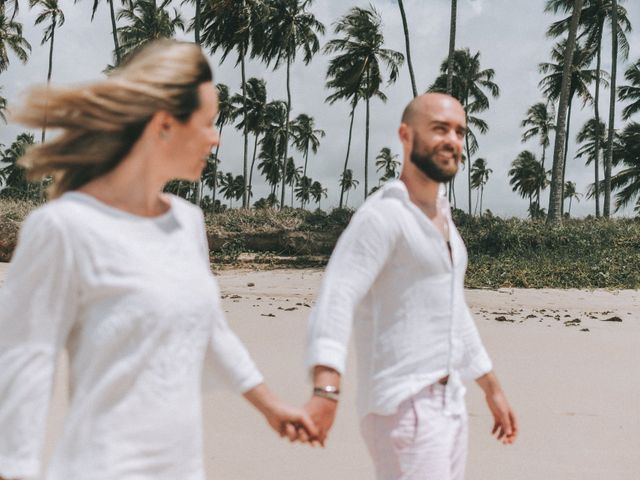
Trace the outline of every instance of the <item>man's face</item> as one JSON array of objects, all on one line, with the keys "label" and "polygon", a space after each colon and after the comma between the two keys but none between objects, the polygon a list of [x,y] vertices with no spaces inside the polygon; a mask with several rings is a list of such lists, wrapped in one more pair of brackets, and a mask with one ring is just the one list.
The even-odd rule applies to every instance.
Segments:
[{"label": "man's face", "polygon": [[415,125],[413,142],[410,157],[411,162],[423,173],[436,182],[445,183],[452,179],[457,172],[462,156],[463,142],[466,129],[465,114],[460,104],[456,100],[445,98],[436,98],[429,106],[428,110]]}]

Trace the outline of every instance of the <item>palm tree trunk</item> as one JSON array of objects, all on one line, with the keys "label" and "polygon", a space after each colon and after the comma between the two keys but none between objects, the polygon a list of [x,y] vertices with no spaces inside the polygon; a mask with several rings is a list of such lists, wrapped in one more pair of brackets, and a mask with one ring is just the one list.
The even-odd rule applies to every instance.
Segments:
[{"label": "palm tree trunk", "polygon": [[[201,45],[200,38],[200,27],[201,5],[201,0],[196,0],[195,5],[194,35],[195,43],[200,46]],[[195,193],[194,204],[200,206],[201,200],[201,187],[202,183],[201,179],[196,182],[195,187]]]},{"label": "palm tree trunk", "polygon": [[573,91],[570,95],[568,107],[567,120],[565,139],[565,147],[563,157],[562,181],[561,194],[562,201],[561,208],[561,215],[565,214],[564,213],[564,192],[566,177],[566,167],[568,147],[569,140],[570,124],[572,107]]},{"label": "palm tree trunk", "polygon": [[287,58],[286,80],[287,92],[287,116],[285,128],[285,144],[284,148],[283,171],[283,175],[281,197],[281,203],[280,208],[283,209],[284,207],[285,194],[286,182],[287,164],[288,148],[289,126],[289,120],[291,108],[291,100],[290,77],[290,58]]},{"label": "palm tree trunk", "polygon": [[595,181],[594,185],[595,189],[595,212],[596,218],[600,217],[600,208],[599,175],[600,149],[601,151],[600,140],[600,134],[599,129],[600,121],[599,108],[600,86],[601,53],[601,48],[604,20],[599,25],[597,44],[596,76],[594,105],[595,125],[596,130],[595,147],[595,173]]},{"label": "palm tree trunk", "polygon": [[453,60],[455,49],[456,26],[457,6],[457,0],[451,0],[450,34],[449,43],[448,61],[447,70],[447,91],[451,96],[453,85],[452,87],[453,75]]},{"label": "palm tree trunk", "polygon": [[407,22],[403,4],[403,0],[398,0],[403,26],[404,31],[406,52],[407,57],[407,61],[410,77],[412,88],[413,96],[416,97],[417,95],[417,90],[415,78],[411,59],[409,34]]},{"label": "palm tree trunk", "polygon": [[110,13],[112,29],[112,33],[114,44],[114,51],[116,62],[116,66],[120,64],[121,61],[120,48],[117,36],[117,28],[116,21],[115,12],[113,4],[113,0],[109,0]]},{"label": "palm tree trunk", "polygon": [[485,184],[481,184],[480,197],[480,211],[479,216],[482,217],[482,213],[483,211],[482,207],[483,201],[483,189],[484,191],[483,185]]},{"label": "palm tree trunk", "polygon": [[[350,151],[351,142],[352,138],[352,134],[354,119],[354,115],[355,109],[357,104],[354,102],[351,112],[350,116],[351,116],[349,132],[348,139],[347,151],[344,165],[343,170],[343,179],[347,169]],[[344,187],[341,185],[341,191],[339,204],[339,208],[342,208],[343,206]]]},{"label": "palm tree trunk", "polygon": [[563,72],[557,120],[557,128],[555,137],[553,162],[549,204],[549,210],[547,220],[548,223],[557,223],[561,222],[561,182],[562,178],[563,158],[565,138],[566,118],[568,103],[570,86],[572,61],[576,43],[576,39],[579,19],[583,4],[583,0],[575,0],[573,9],[568,38],[565,50]]},{"label": "palm tree trunk", "polygon": [[465,145],[467,156],[467,160],[468,182],[468,209],[469,215],[472,215],[472,201],[471,197],[472,193],[471,186],[471,156],[469,147],[468,136],[468,132],[465,136]]},{"label": "palm tree trunk", "polygon": [[303,177],[306,177],[307,168],[308,158],[309,142],[307,141],[305,153],[305,157],[303,173]]},{"label": "palm tree trunk", "polygon": [[364,199],[366,200],[368,193],[368,164],[369,142],[369,134],[370,112],[370,100],[368,97],[366,100],[366,123],[365,146],[364,185]]},{"label": "palm tree trunk", "polygon": [[611,71],[610,102],[607,151],[605,159],[604,180],[604,195],[603,214],[606,219],[610,216],[611,200],[611,175],[614,137],[615,110],[616,90],[617,60],[618,54],[617,23],[617,0],[612,0],[612,60]]},{"label": "palm tree trunk", "polygon": [[[57,16],[54,14],[52,18],[52,22],[51,27],[52,30],[50,42],[50,47],[48,63],[47,85],[49,85],[51,80],[52,74],[52,66],[54,45],[55,29],[57,20]],[[47,123],[47,121],[46,110],[44,119],[41,137],[41,143],[45,142]],[[39,195],[40,201],[44,201],[44,178],[40,182],[39,191]]]},{"label": "palm tree trunk", "polygon": [[244,140],[243,153],[243,173],[244,189],[242,197],[242,207],[247,208],[247,181],[248,145],[247,110],[246,101],[246,82],[245,59],[245,53],[243,48],[241,62],[242,85],[243,105],[244,124],[243,131]]},{"label": "palm tree trunk", "polygon": [[251,192],[252,186],[252,176],[254,168],[254,166],[256,158],[257,146],[259,135],[260,134],[256,133],[255,138],[253,155],[249,175],[249,179],[248,188],[249,192]]},{"label": "palm tree trunk", "polygon": [[[220,146],[220,144],[219,143],[216,147],[215,154],[214,175],[214,179],[212,193],[212,205],[215,205],[216,196],[217,176],[218,158],[219,160],[218,154]],[[219,136],[221,136],[224,125],[221,125],[219,133]]]}]

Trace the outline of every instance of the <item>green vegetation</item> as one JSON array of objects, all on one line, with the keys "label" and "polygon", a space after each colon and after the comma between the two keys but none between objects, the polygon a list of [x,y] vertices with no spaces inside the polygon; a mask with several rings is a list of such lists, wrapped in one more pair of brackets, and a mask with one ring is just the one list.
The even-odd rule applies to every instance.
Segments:
[{"label": "green vegetation", "polygon": [[[487,214],[478,219],[456,209],[454,213],[456,223],[467,245],[469,258],[466,282],[470,288],[494,288],[507,287],[530,288],[591,288],[640,289],[640,219],[566,219],[561,226],[550,227],[542,222],[520,219],[503,219]],[[288,208],[280,212],[274,209],[232,210],[205,215],[213,268],[237,265],[241,262],[269,268],[286,267],[323,267],[337,239],[354,212],[348,209],[336,209],[329,213]],[[34,203],[0,199],[0,261],[8,261],[15,244],[20,224],[29,211],[35,207]]]}]

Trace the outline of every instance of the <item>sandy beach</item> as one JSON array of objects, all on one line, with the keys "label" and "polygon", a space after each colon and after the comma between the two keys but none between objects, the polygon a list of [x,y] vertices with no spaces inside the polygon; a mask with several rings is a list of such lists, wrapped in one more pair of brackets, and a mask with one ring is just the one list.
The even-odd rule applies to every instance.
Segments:
[{"label": "sandy beach", "polygon": [[[640,294],[636,291],[530,290],[467,290],[467,299],[476,317],[476,321],[495,368],[520,419],[521,434],[516,444],[506,448],[490,437],[491,419],[478,387],[470,384],[467,397],[471,432],[467,479],[636,480],[640,477],[640,379]],[[204,403],[206,464],[210,479],[242,480],[263,479],[349,480],[373,478],[373,471],[358,432],[358,423],[354,408],[355,366],[352,350],[336,424],[325,450],[296,445],[292,446],[276,437],[241,397],[223,391],[205,394]],[[323,275],[320,270],[285,270],[267,271],[231,270],[218,273],[229,323],[248,347],[272,388],[289,401],[300,405],[306,400],[310,386],[302,367],[306,320]],[[58,373],[46,444],[49,453],[61,426],[65,408],[64,369]],[[5,266],[0,264],[0,284]]]}]

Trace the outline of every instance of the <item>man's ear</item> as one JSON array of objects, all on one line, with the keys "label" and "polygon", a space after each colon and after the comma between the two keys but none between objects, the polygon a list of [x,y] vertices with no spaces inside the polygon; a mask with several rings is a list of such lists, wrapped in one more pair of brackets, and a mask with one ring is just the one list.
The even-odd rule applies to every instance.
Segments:
[{"label": "man's ear", "polygon": [[398,132],[399,138],[404,147],[410,150],[413,140],[413,132],[411,128],[405,123],[401,123]]}]

